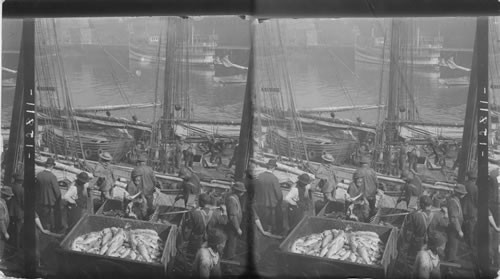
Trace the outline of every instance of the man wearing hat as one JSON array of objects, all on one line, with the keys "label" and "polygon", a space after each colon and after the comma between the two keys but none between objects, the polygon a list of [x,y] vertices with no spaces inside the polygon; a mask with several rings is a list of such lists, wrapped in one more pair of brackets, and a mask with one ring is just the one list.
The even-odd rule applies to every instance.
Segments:
[{"label": "man wearing hat", "polygon": [[94,177],[98,178],[96,184],[101,192],[101,197],[104,203],[104,199],[111,199],[111,190],[113,186],[115,181],[115,177],[113,172],[109,164],[113,159],[109,152],[104,152],[99,155],[100,161],[96,167],[93,173]]},{"label": "man wearing hat", "polygon": [[258,175],[254,185],[254,196],[257,214],[260,218],[261,223],[265,231],[271,230],[275,232],[282,229],[282,219],[277,217],[281,215],[281,205],[283,200],[283,196],[278,178],[273,173],[273,172],[277,166],[277,161],[274,159],[270,159],[266,166],[267,170]]},{"label": "man wearing hat", "polygon": [[195,259],[193,265],[193,278],[222,278],[221,270],[220,261],[222,253],[226,244],[227,239],[223,232],[219,229],[212,229],[208,231],[207,246],[201,248],[197,251]]},{"label": "man wearing hat", "polygon": [[447,203],[448,212],[449,218],[449,225],[447,231],[447,237],[448,239],[446,247],[446,260],[452,262],[457,261],[457,254],[460,238],[463,238],[464,235],[462,230],[463,220],[463,214],[461,205],[460,201],[467,193],[465,186],[462,184],[457,184],[454,190],[454,194],[449,197]]},{"label": "man wearing hat", "polygon": [[0,189],[0,196],[1,194],[0,203],[0,256],[0,260],[3,260],[4,256],[4,250],[6,242],[9,240],[10,236],[8,233],[8,226],[10,222],[10,218],[7,205],[7,201],[13,197],[12,187],[5,186]]},{"label": "man wearing hat", "polygon": [[77,175],[77,179],[69,185],[67,192],[64,194],[63,199],[67,204],[68,214],[68,228],[71,229],[81,217],[87,209],[87,201],[89,197],[88,186],[88,182],[90,179],[88,173],[82,172]]},{"label": "man wearing hat", "polygon": [[319,200],[315,203],[316,212],[320,211],[328,201],[335,201],[336,193],[336,189],[338,180],[332,167],[334,161],[334,157],[330,154],[326,153],[322,155],[323,163],[316,172],[316,178],[319,180],[314,188],[319,188],[323,194],[323,201]]},{"label": "man wearing hat", "polygon": [[298,182],[292,187],[287,195],[286,194],[285,200],[288,204],[288,212],[289,224],[290,230],[294,228],[300,221],[304,216],[314,216],[314,210],[312,202],[312,193],[310,183],[310,178],[308,174],[302,173],[298,178]]},{"label": "man wearing hat", "polygon": [[130,210],[139,220],[143,220],[147,215],[147,201],[144,195],[143,183],[142,176],[136,169],[131,172],[131,180],[127,185],[126,190],[129,196],[126,197],[127,200],[131,200],[132,204],[130,205],[131,209]]},{"label": "man wearing hat", "polygon": [[228,222],[225,227],[225,231],[227,236],[226,250],[225,248],[224,258],[231,259],[236,255],[236,250],[238,237],[242,237],[242,228],[241,230],[242,216],[243,216],[240,198],[243,196],[246,191],[245,185],[241,182],[237,182],[232,185],[232,190],[230,194],[225,197],[225,203],[227,210],[228,218]]},{"label": "man wearing hat", "polygon": [[405,181],[405,185],[404,185],[402,190],[402,194],[404,194],[404,197],[402,196],[399,197],[396,204],[398,204],[402,201],[406,202],[407,209],[409,207],[411,199],[411,197],[417,197],[417,199],[421,197],[423,193],[423,189],[421,179],[416,175],[412,172],[408,170],[403,170],[402,174],[401,175],[401,179]]},{"label": "man wearing hat", "polygon": [[370,210],[368,200],[364,197],[365,189],[365,185],[364,178],[359,173],[355,173],[353,180],[349,185],[347,190],[346,203],[349,212],[348,213],[349,217],[361,222],[367,222],[369,217]]},{"label": "man wearing hat", "polygon": [[155,188],[157,184],[157,181],[153,169],[146,164],[147,158],[145,154],[141,154],[138,159],[138,164],[133,170],[136,174],[142,177],[142,187],[144,196],[147,202],[147,207],[150,214],[154,210],[153,205],[153,193],[155,192]]},{"label": "man wearing hat", "polygon": [[477,195],[478,197],[478,188],[476,183],[477,175],[477,171],[467,171],[467,180],[464,184],[467,192],[467,194],[462,201],[463,205],[464,225],[463,227],[464,231],[464,237],[468,244],[471,249],[475,250],[476,246],[476,233],[475,233],[477,221],[478,212],[477,207],[478,209]]},{"label": "man wearing hat", "polygon": [[24,189],[23,184],[24,178],[24,174],[20,172],[13,173],[13,181],[12,190],[14,195],[9,205],[9,213],[12,218],[11,220],[12,232],[14,232],[13,237],[17,248],[20,248],[21,240],[21,230],[24,223]]},{"label": "man wearing hat", "polygon": [[52,172],[52,170],[55,165],[54,159],[49,157],[46,161],[44,170],[38,173],[36,178],[37,182],[36,205],[38,214],[44,227],[51,231],[55,231],[56,222],[55,218],[59,215],[56,211],[60,211],[61,203],[61,191],[56,176]]},{"label": "man wearing hat", "polygon": [[378,188],[378,180],[376,172],[369,166],[370,160],[367,156],[363,156],[360,161],[361,167],[356,170],[353,174],[353,182],[355,177],[362,177],[364,181],[364,196],[367,200],[369,204],[370,210],[370,217],[376,214],[375,210],[376,196]]}]

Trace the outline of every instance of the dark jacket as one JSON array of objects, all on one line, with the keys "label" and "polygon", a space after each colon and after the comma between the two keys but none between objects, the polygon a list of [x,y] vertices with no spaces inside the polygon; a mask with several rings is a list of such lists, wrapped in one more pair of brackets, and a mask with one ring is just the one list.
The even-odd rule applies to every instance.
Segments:
[{"label": "dark jacket", "polygon": [[465,183],[465,185],[467,192],[466,196],[464,197],[462,201],[463,205],[463,211],[464,219],[477,219],[477,202],[478,188],[476,184],[476,181],[470,181],[470,180]]},{"label": "dark jacket", "polygon": [[52,206],[56,205],[56,202],[61,199],[61,193],[56,176],[49,170],[45,170],[37,174],[37,183],[36,203],[39,205]]},{"label": "dark jacket", "polygon": [[24,218],[24,189],[22,183],[18,182],[17,182],[13,184],[12,189],[14,195],[10,201],[10,203],[9,212],[13,219],[14,220],[18,222],[23,222]]},{"label": "dark jacket", "polygon": [[141,165],[134,168],[133,172],[137,172],[138,174],[142,176],[142,178],[143,192],[145,196],[152,196],[155,190],[156,180],[153,169],[150,167]]},{"label": "dark jacket", "polygon": [[235,230],[235,231],[239,229],[242,221],[242,211],[241,204],[239,198],[236,194],[231,194],[227,196],[226,195],[225,203],[227,208],[228,218],[228,225],[232,226]]},{"label": "dark jacket", "polygon": [[257,206],[270,207],[275,207],[283,200],[283,196],[279,182],[276,176],[270,172],[267,171],[260,174],[255,182],[255,202]]}]

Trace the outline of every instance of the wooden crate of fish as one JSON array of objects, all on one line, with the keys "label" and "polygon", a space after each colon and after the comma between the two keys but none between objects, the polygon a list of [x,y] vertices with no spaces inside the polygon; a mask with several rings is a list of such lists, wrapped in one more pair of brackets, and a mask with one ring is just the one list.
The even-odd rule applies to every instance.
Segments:
[{"label": "wooden crate of fish", "polygon": [[279,260],[283,275],[311,277],[359,277],[382,278],[390,277],[397,254],[397,233],[395,229],[384,226],[318,217],[309,216],[304,218],[280,245]]},{"label": "wooden crate of fish", "polygon": [[408,210],[396,208],[386,208],[382,207],[380,208],[379,208],[371,223],[374,224],[382,225],[386,226],[393,227],[400,229],[402,228],[404,221],[406,217],[409,212]]},{"label": "wooden crate of fish", "polygon": [[345,203],[342,201],[329,201],[321,210],[317,215],[319,217],[323,217],[337,219],[346,219],[345,208]]},{"label": "wooden crate of fish", "polygon": [[175,257],[176,249],[177,226],[103,216],[95,215],[84,215],[60,244],[59,255],[59,274],[73,278],[78,277],[94,278],[99,276],[111,274],[118,276],[142,278],[163,278],[171,268],[172,258]]}]

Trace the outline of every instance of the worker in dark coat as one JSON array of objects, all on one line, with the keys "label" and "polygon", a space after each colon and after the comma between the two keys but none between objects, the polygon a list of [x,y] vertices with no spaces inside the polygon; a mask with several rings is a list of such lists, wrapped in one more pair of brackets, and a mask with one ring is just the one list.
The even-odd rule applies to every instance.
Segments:
[{"label": "worker in dark coat", "polygon": [[457,259],[457,253],[460,240],[464,235],[462,230],[463,220],[463,214],[461,205],[460,201],[467,193],[465,186],[461,184],[457,184],[454,190],[454,194],[448,198],[447,204],[450,223],[447,232],[447,237],[448,239],[446,247],[446,260],[450,262],[455,262]]},{"label": "worker in dark coat", "polygon": [[285,198],[285,200],[288,204],[288,212],[289,224],[290,230],[294,228],[300,221],[305,216],[314,216],[314,210],[312,200],[312,194],[309,175],[304,173],[299,176],[296,185],[293,186],[288,193]]},{"label": "worker in dark coat", "polygon": [[18,248],[21,248],[22,237],[21,232],[24,222],[24,188],[23,184],[24,178],[24,174],[20,172],[13,174],[13,181],[12,190],[14,195],[10,202],[9,211],[11,218],[11,224],[15,246]]},{"label": "worker in dark coat", "polygon": [[254,184],[255,188],[255,202],[257,214],[260,218],[261,223],[265,231],[270,231],[275,232],[281,229],[283,223],[278,224],[278,221],[282,222],[282,220],[278,220],[277,215],[281,215],[276,211],[281,210],[281,205],[283,200],[283,196],[278,179],[273,173],[274,169],[278,166],[276,160],[270,159],[266,166],[267,170],[260,174],[258,176]]},{"label": "worker in dark coat", "polygon": [[0,189],[0,197],[1,195],[0,202],[0,261],[4,259],[5,246],[10,237],[7,230],[10,222],[10,216],[8,210],[7,201],[13,197],[12,187],[5,186]]},{"label": "worker in dark coat", "polygon": [[101,198],[103,203],[107,199],[111,199],[111,191],[113,187],[115,180],[115,176],[109,164],[113,159],[109,152],[104,152],[99,155],[100,160],[99,164],[95,168],[93,174],[97,179],[96,185],[101,192]]},{"label": "worker in dark coat", "polygon": [[87,201],[89,197],[88,186],[89,176],[86,172],[82,172],[77,175],[77,179],[68,187],[68,191],[64,194],[63,199],[67,204],[68,210],[68,222],[69,228],[72,228],[87,210]]},{"label": "worker in dark coat", "polygon": [[406,203],[407,208],[409,207],[410,203],[412,197],[416,197],[418,199],[422,196],[423,192],[423,189],[421,179],[416,175],[412,172],[408,170],[404,170],[401,176],[401,179],[405,181],[405,184],[402,190],[405,197],[401,196],[397,201],[398,205],[401,201],[405,201]]},{"label": "worker in dark coat", "polygon": [[187,251],[188,255],[194,256],[198,250],[202,247],[203,243],[207,240],[207,232],[212,229],[226,225],[228,220],[225,206],[223,205],[219,208],[214,208],[211,197],[205,193],[200,195],[199,200],[199,207],[190,211],[187,215],[186,224],[184,227],[184,232],[185,236],[189,230],[189,235],[184,239],[188,239]]},{"label": "worker in dark coat", "polygon": [[419,207],[421,208],[415,211],[410,214],[405,218],[403,234],[402,235],[405,241],[408,245],[407,257],[412,260],[416,255],[422,248],[427,241],[428,233],[429,226],[434,216],[431,211],[432,205],[432,201],[430,197],[426,195],[420,197],[419,202]]},{"label": "worker in dark coat", "polygon": [[346,201],[347,208],[348,218],[356,220],[360,222],[367,222],[369,219],[369,214],[370,210],[368,202],[364,195],[365,192],[364,187],[365,189],[364,179],[359,172],[354,174],[353,181],[349,185],[347,190]]},{"label": "worker in dark coat", "polygon": [[56,214],[56,210],[59,210],[61,203],[61,192],[56,176],[52,172],[53,167],[55,166],[55,162],[53,158],[48,158],[45,164],[46,168],[42,171],[38,173],[36,179],[37,179],[36,204],[37,211],[43,226],[51,231],[55,231],[56,222],[55,218]]},{"label": "worker in dark coat", "polygon": [[201,183],[199,177],[191,170],[187,168],[182,168],[179,172],[179,177],[183,180],[180,184],[180,188],[182,189],[182,193],[175,198],[175,202],[180,199],[184,199],[185,207],[187,207],[190,201],[190,195],[194,195],[194,202],[195,206],[198,202],[198,199],[201,193]]},{"label": "worker in dark coat", "polygon": [[227,208],[228,219],[228,223],[226,226],[225,232],[227,236],[227,241],[225,250],[224,257],[228,259],[232,259],[236,255],[237,242],[238,238],[242,236],[242,231],[241,226],[243,214],[243,210],[241,205],[240,198],[245,194],[246,190],[245,185],[241,182],[237,182],[232,186],[232,190],[231,194],[227,195],[225,199],[225,204]]},{"label": "worker in dark coat", "polygon": [[142,190],[147,203],[148,214],[150,214],[154,211],[153,204],[153,193],[155,192],[155,188],[157,184],[157,181],[153,169],[146,164],[147,158],[145,154],[141,154],[138,159],[138,164],[133,170],[136,174],[142,176]]},{"label": "worker in dark coat", "polygon": [[466,173],[468,178],[464,184],[467,192],[467,195],[462,199],[463,208],[464,222],[463,227],[464,237],[469,247],[475,251],[476,245],[476,229],[478,210],[477,212],[478,204],[477,200],[478,192],[478,188],[476,183],[477,175],[477,171],[470,171]]},{"label": "worker in dark coat", "polygon": [[378,180],[376,172],[369,166],[370,160],[369,158],[365,156],[360,161],[361,167],[356,170],[353,174],[353,181],[355,176],[359,177],[363,177],[364,183],[364,196],[369,203],[370,211],[370,216],[374,216],[376,212],[375,206],[376,200],[376,196],[378,188]]}]

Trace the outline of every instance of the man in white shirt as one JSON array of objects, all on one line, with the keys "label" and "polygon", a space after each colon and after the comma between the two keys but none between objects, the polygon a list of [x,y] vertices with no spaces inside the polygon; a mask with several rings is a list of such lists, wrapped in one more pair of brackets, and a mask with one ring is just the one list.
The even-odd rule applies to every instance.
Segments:
[{"label": "man in white shirt", "polygon": [[291,188],[289,193],[285,196],[285,201],[289,204],[288,209],[289,223],[290,229],[293,229],[300,221],[305,215],[312,216],[314,215],[314,207],[312,203],[312,194],[310,182],[310,178],[308,174],[301,174],[298,178],[296,185]]},{"label": "man in white shirt", "polygon": [[68,224],[69,228],[73,227],[87,209],[87,201],[89,197],[88,186],[89,176],[86,172],[82,172],[77,175],[77,179],[69,186],[68,191],[64,194],[63,199],[67,203],[68,217]]}]

